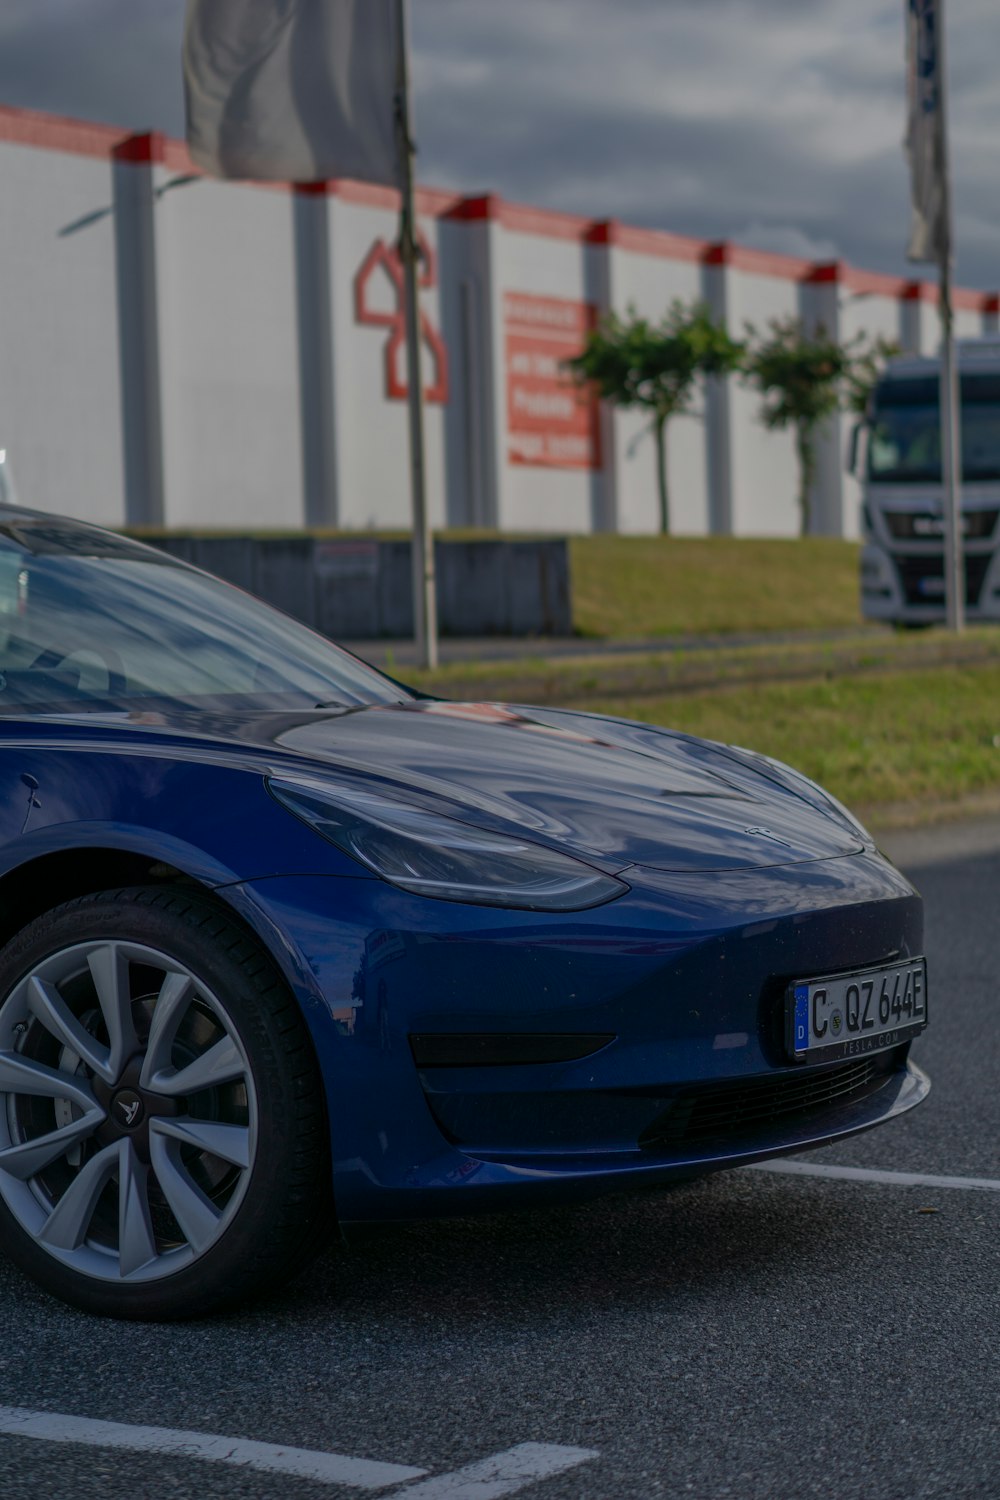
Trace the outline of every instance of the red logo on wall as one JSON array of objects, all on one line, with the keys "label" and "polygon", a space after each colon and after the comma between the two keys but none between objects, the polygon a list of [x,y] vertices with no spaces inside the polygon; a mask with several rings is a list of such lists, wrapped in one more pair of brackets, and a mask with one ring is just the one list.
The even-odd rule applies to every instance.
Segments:
[{"label": "red logo on wall", "polygon": [[596,319],[596,308],[587,302],[510,292],[504,298],[504,317],[507,384],[508,460],[512,464],[556,468],[601,469],[599,403],[591,390],[577,386],[563,367],[563,361],[579,353]]},{"label": "red logo on wall", "polygon": [[[357,323],[391,329],[384,351],[386,397],[400,401],[408,397],[409,390],[403,367],[406,347],[404,272],[398,249],[379,239],[371,246],[354,279],[355,314]],[[431,379],[425,384],[424,397],[427,402],[441,404],[449,400],[447,350],[441,335],[426,313],[421,311],[421,330],[423,343],[431,358]],[[424,237],[419,235],[422,263],[419,286],[427,290],[437,285],[436,260]],[[392,289],[395,306],[390,310],[384,310],[372,304],[372,282],[380,272]]]}]

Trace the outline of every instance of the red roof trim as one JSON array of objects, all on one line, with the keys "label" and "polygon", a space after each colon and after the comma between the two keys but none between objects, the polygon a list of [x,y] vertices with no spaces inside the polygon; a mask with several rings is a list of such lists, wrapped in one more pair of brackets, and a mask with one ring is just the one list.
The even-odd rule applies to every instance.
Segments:
[{"label": "red roof trim", "polygon": [[953,291],[953,305],[955,309],[982,312],[990,310],[988,305],[991,297],[990,293],[968,289],[956,288]]},{"label": "red roof trim", "polygon": [[833,262],[821,263],[816,263],[808,277],[809,282],[817,284],[836,283],[843,283],[848,268],[845,262],[838,260]]},{"label": "red roof trim", "polygon": [[745,247],[727,240],[709,245],[702,256],[703,264],[713,266],[728,266],[752,274],[772,276],[795,281],[802,281],[809,278],[814,269],[814,263],[804,259]]},{"label": "red roof trim", "polygon": [[589,240],[594,221],[583,217],[509,202],[494,193],[462,198],[448,211],[448,217],[460,221],[497,222],[509,232],[535,235],[583,243]]},{"label": "red roof trim", "polygon": [[912,283],[903,277],[858,269],[841,260],[817,264],[807,279],[814,284],[831,283],[842,285],[847,289],[858,294],[879,295],[899,299],[906,297]]},{"label": "red roof trim", "polygon": [[[192,161],[186,142],[161,135],[162,151],[161,163],[170,170],[188,174],[207,175]],[[284,186],[281,184],[257,184],[271,186]]]},{"label": "red roof trim", "polygon": [[[417,208],[422,215],[466,221],[494,220],[510,231],[598,245],[604,244],[639,254],[719,266],[796,281],[841,282],[851,289],[908,300],[936,300],[936,285],[857,269],[840,262],[821,264],[725,242],[710,244],[664,231],[635,227],[612,220],[596,221],[573,215],[511,203],[494,194],[467,197],[444,190],[417,188]],[[0,105],[0,142],[101,159],[156,164],[184,174],[198,174],[185,143],[153,131],[123,136],[119,127],[77,120],[38,111]],[[336,196],[346,202],[396,210],[400,201],[394,188],[344,179],[323,183],[293,185],[296,192]],[[1000,294],[957,287],[952,295],[956,309],[992,313],[1000,312]],[[252,184],[275,190],[288,190],[284,183]]]},{"label": "red roof trim", "polygon": [[604,244],[634,253],[648,256],[692,263],[700,263],[708,247],[707,242],[665,231],[625,225],[616,219],[592,222],[585,237],[589,244]]},{"label": "red roof trim", "polygon": [[116,160],[140,164],[163,164],[165,160],[165,138],[160,132],[147,132],[126,137],[114,146],[111,154]]},{"label": "red roof trim", "polygon": [[844,285],[854,293],[882,296],[898,300],[904,298],[909,283],[905,277],[861,270],[848,266]]},{"label": "red roof trim", "polygon": [[0,106],[0,141],[109,160],[115,145],[122,140],[122,129],[113,126],[83,122],[37,111]]},{"label": "red roof trim", "polygon": [[[953,292],[953,304],[956,309],[986,313],[994,313],[1000,310],[1000,293],[961,288],[955,288]],[[914,280],[905,284],[901,293],[902,300],[937,303],[939,295],[938,285],[934,282],[926,280]]]},{"label": "red roof trim", "polygon": [[505,229],[509,232],[580,242],[585,242],[592,223],[588,218],[501,201],[500,221]]},{"label": "red roof trim", "polygon": [[[385,185],[350,179],[329,179],[331,180],[293,184],[293,190],[300,195],[334,197],[344,202],[399,212],[400,196],[398,190]],[[455,204],[460,201],[460,195],[439,189],[416,188],[416,208],[421,215],[432,217],[450,216]]]},{"label": "red roof trim", "polygon": [[502,208],[502,200],[495,194],[462,197],[448,212],[447,216],[451,219],[459,221],[488,221],[499,220]]},{"label": "red roof trim", "polygon": [[924,280],[915,280],[907,283],[902,293],[902,300],[909,301],[936,302],[938,294],[937,286],[932,282]]}]

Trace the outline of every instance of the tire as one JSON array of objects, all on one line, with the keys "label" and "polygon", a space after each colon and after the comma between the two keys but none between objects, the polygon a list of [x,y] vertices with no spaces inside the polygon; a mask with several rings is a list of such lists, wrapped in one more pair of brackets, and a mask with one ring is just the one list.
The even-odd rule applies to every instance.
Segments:
[{"label": "tire", "polygon": [[87,1312],[132,1319],[173,1320],[197,1317],[240,1303],[290,1280],[323,1247],[332,1224],[330,1161],[324,1094],[312,1044],[298,1007],[265,951],[209,899],[159,887],[102,892],[68,902],[31,923],[0,954],[0,1247],[43,1289]]}]

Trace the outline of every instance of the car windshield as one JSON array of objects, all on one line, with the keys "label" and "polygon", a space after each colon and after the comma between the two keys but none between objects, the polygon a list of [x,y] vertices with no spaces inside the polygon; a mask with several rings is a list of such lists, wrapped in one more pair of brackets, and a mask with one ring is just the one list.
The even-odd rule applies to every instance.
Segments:
[{"label": "car windshield", "polygon": [[[938,384],[935,376],[884,381],[876,392],[869,453],[869,479],[878,482],[940,482],[942,478]],[[961,382],[961,409],[963,478],[968,481],[1000,480],[1000,376],[963,376]]]},{"label": "car windshield", "polygon": [[0,525],[0,713],[62,713],[181,709],[291,710],[397,702],[410,695],[402,688],[296,622],[241,591],[153,551],[95,529],[34,519]]}]

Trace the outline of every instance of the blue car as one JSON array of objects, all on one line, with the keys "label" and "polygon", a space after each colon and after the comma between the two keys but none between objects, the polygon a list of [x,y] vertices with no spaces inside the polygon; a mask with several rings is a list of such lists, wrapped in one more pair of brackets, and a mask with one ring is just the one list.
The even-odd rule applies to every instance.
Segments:
[{"label": "blue car", "polygon": [[287,1280],[326,1243],[335,1226],[550,1204],[637,1186],[670,1186],[717,1170],[821,1145],[889,1120],[920,1102],[930,1085],[907,1055],[928,1017],[920,899],[849,812],[811,781],[756,753],[618,719],[558,710],[444,702],[410,691],[251,597],[156,551],[78,522],[7,508],[0,524],[0,1246],[40,1286],[89,1312],[160,1320],[201,1315]]}]

